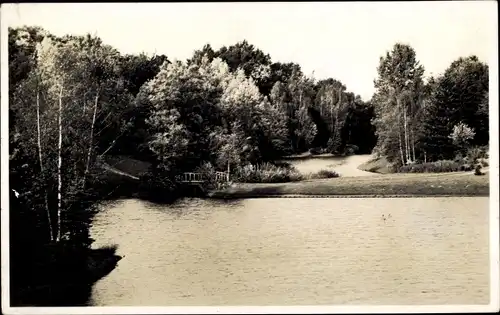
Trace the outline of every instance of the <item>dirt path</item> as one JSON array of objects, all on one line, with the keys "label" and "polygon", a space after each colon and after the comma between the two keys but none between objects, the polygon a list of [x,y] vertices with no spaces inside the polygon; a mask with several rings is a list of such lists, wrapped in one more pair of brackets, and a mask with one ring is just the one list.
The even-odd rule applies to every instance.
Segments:
[{"label": "dirt path", "polygon": [[314,157],[307,159],[288,160],[286,161],[294,166],[301,173],[305,174],[317,172],[323,169],[335,170],[338,173],[343,177],[351,177],[374,176],[380,175],[375,173],[365,171],[358,169],[358,166],[370,160],[373,156],[369,155],[352,155],[354,156],[340,157],[331,157],[327,158],[323,157]]}]

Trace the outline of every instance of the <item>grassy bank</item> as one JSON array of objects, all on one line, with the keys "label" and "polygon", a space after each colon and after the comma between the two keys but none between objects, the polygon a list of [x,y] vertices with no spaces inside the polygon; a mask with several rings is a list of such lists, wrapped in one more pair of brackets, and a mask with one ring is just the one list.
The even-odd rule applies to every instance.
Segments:
[{"label": "grassy bank", "polygon": [[293,183],[273,184],[238,184],[223,190],[210,193],[210,197],[217,198],[248,198],[281,196],[285,195],[342,196],[362,196],[366,197],[383,196],[489,196],[489,176],[475,176],[471,173],[442,173],[440,174],[395,174],[379,176],[361,177],[352,177],[318,180],[313,180]]},{"label": "grassy bank", "polygon": [[364,171],[382,174],[389,174],[393,173],[394,170],[392,169],[390,164],[385,157],[374,157],[368,161],[358,166],[358,169]]},{"label": "grassy bank", "polygon": [[[208,197],[219,198],[247,198],[289,196],[357,196],[361,197],[408,196],[489,196],[489,176],[476,176],[471,172],[454,172],[452,173],[396,173],[372,176],[328,178],[320,178],[313,176],[303,176],[300,181],[290,182],[274,182],[264,183],[255,182],[237,183],[227,188],[211,192]],[[359,167],[385,173],[390,171],[384,158],[370,160]],[[133,196],[139,197],[135,186],[141,182],[132,179],[130,185],[122,183],[122,187],[135,192]],[[116,181],[123,180],[123,176],[117,176]]]},{"label": "grassy bank", "polygon": [[340,156],[329,153],[315,154],[313,154],[308,151],[301,154],[292,155],[286,156],[283,157],[282,160],[287,161],[299,160],[318,159],[326,159],[337,158]]}]

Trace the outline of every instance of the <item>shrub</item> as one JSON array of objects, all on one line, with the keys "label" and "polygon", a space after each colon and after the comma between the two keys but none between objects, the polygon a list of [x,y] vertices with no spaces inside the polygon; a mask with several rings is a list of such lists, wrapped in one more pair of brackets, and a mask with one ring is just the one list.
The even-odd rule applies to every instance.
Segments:
[{"label": "shrub", "polygon": [[468,162],[473,164],[478,162],[478,160],[483,159],[488,159],[488,156],[487,147],[475,147],[468,149],[467,153],[466,158]]},{"label": "shrub", "polygon": [[302,175],[294,168],[290,166],[285,167],[281,166],[274,165],[270,163],[265,163],[260,165],[248,165],[242,166],[237,168],[235,174],[235,180],[239,182],[246,183],[279,183],[295,181],[299,181],[303,179]]},{"label": "shrub", "polygon": [[200,173],[205,181],[205,186],[206,184],[208,188],[212,188],[216,186],[217,184],[215,176],[216,172],[216,170],[213,165],[209,162],[206,162],[194,169],[195,174],[196,173]]},{"label": "shrub", "polygon": [[324,153],[324,151],[320,148],[313,148],[309,149],[310,154],[313,155],[318,155]]},{"label": "shrub", "polygon": [[332,170],[326,170],[324,169],[317,172],[318,173],[313,173],[309,174],[308,178],[311,179],[319,179],[334,178],[339,177],[339,174],[336,172]]},{"label": "shrub", "polygon": [[479,164],[477,164],[475,168],[474,176],[475,175],[483,175],[485,174],[481,172],[481,165]]},{"label": "shrub", "polygon": [[455,156],[454,160],[452,161],[459,163],[463,163],[466,159],[461,153],[457,153]]},{"label": "shrub", "polygon": [[442,160],[440,161],[432,162],[417,164],[406,165],[399,168],[397,171],[401,173],[431,173],[450,172],[467,171],[471,171],[472,167],[468,164],[463,163],[449,160]]},{"label": "shrub", "polygon": [[283,168],[289,169],[293,168],[291,164],[287,162],[279,161],[277,161],[273,163],[275,166]]},{"label": "shrub", "polygon": [[153,201],[158,202],[164,202],[174,200],[179,196],[179,183],[172,176],[165,172],[162,172],[154,168],[154,171],[145,174],[140,177],[139,197],[144,199]]},{"label": "shrub", "polygon": [[348,155],[347,156],[356,154],[359,150],[359,147],[355,145],[347,145],[344,151],[344,155]]}]

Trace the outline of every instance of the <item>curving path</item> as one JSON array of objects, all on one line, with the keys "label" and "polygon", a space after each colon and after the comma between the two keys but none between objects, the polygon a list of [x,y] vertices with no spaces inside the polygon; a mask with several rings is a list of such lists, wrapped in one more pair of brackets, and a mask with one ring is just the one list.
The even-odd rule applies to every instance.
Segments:
[{"label": "curving path", "polygon": [[308,159],[287,160],[286,162],[292,164],[300,173],[306,174],[319,171],[323,169],[327,169],[334,170],[343,177],[351,177],[374,176],[381,175],[379,174],[365,171],[358,169],[358,166],[368,161],[372,158],[373,155],[367,154],[365,155],[356,155],[344,157],[312,157]]}]

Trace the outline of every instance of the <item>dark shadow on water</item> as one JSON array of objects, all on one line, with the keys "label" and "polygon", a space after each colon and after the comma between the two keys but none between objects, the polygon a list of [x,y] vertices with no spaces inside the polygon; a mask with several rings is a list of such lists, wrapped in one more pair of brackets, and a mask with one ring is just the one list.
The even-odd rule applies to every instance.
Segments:
[{"label": "dark shadow on water", "polygon": [[150,200],[141,200],[146,208],[161,212],[168,212],[169,215],[176,219],[180,219],[187,216],[198,215],[204,215],[214,211],[225,210],[229,210],[242,207],[243,200],[235,199],[220,199],[206,198],[206,196],[183,196],[170,203],[163,203],[153,202]]},{"label": "dark shadow on water", "polygon": [[226,190],[214,192],[211,197],[214,198],[229,201],[234,201],[238,199],[247,198],[257,198],[263,196],[277,195],[281,195],[283,191],[283,185],[276,184],[271,186],[246,186],[244,190],[234,189],[230,188]]},{"label": "dark shadow on water", "polygon": [[25,266],[30,266],[31,270],[25,270],[21,273],[18,269],[15,273],[19,276],[11,278],[11,306],[17,307],[30,306],[87,306],[90,299],[93,284],[110,273],[115,268],[121,257],[116,254],[116,247],[112,246],[95,249],[72,248],[61,245],[48,245],[34,252],[30,262],[24,263]]}]

